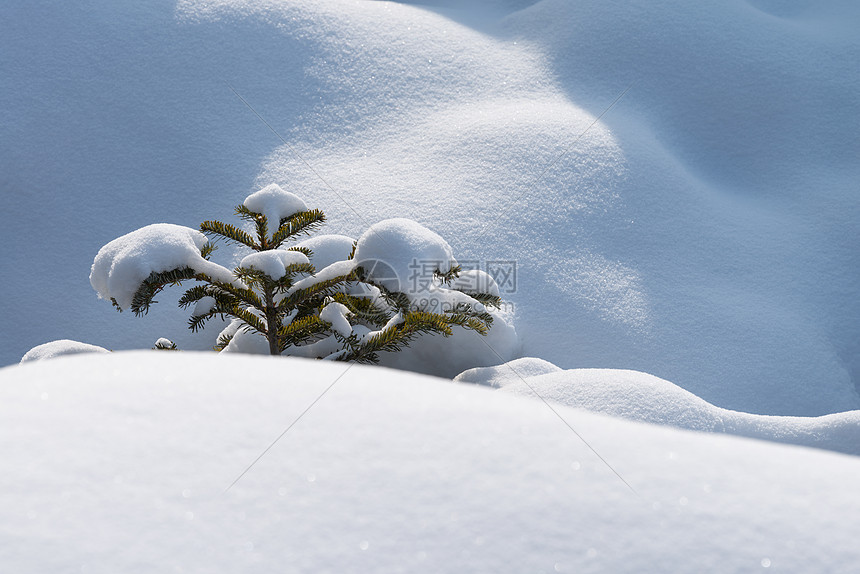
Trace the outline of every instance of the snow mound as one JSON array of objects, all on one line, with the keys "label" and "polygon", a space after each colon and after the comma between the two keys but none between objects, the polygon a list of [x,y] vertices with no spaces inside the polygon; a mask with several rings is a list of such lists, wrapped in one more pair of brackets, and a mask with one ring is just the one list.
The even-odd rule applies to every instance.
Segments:
[{"label": "snow mound", "polygon": [[283,190],[279,185],[272,183],[250,195],[244,200],[243,205],[250,210],[266,216],[269,235],[273,234],[278,230],[281,220],[302,211],[306,211],[307,207],[304,201],[294,194]]},{"label": "snow mound", "polygon": [[163,272],[179,268],[188,267],[199,273],[203,273],[220,282],[238,284],[231,271],[202,257],[201,250],[209,241],[204,234],[196,230],[178,225],[162,223],[149,225],[113,240],[100,249],[93,262],[90,275],[90,283],[101,299],[114,300],[121,309],[126,309],[131,305],[134,295],[141,283],[153,273]]},{"label": "snow mound", "polygon": [[45,360],[67,355],[86,353],[107,353],[111,351],[102,347],[66,339],[52,341],[36,346],[26,353],[22,358],[20,363]]},{"label": "snow mound", "polygon": [[[150,351],[72,357],[0,369],[0,530],[4,539],[0,570],[22,574],[84,570],[99,573],[150,570],[177,572],[401,572],[445,574],[467,572],[748,572],[766,568],[796,572],[853,572],[860,561],[856,533],[860,527],[860,459],[834,453],[642,424],[559,406],[556,411],[635,489],[635,494],[542,403],[483,388],[391,370],[307,360]],[[319,400],[287,433],[283,433],[320,395]]]},{"label": "snow mound", "polygon": [[482,367],[469,369],[460,373],[454,380],[459,382],[479,384],[498,388],[517,381],[521,377],[528,378],[550,373],[561,372],[561,368],[545,360],[532,357],[522,357],[506,363],[489,367]]},{"label": "snow mound", "polygon": [[411,293],[432,282],[435,271],[446,273],[456,264],[451,247],[442,237],[413,220],[402,218],[391,218],[370,226],[359,238],[354,258],[358,265],[363,266],[374,281],[390,291]]},{"label": "snow mound", "polygon": [[543,360],[528,358],[493,367],[472,369],[457,376],[456,381],[492,386],[511,394],[543,398],[563,405],[638,421],[667,425],[690,430],[724,433],[819,448],[860,455],[860,410],[813,417],[755,415],[717,407],[670,382],[648,374],[629,370],[589,369],[561,370]]},{"label": "snow mound", "polygon": [[274,280],[281,279],[286,273],[286,268],[292,265],[310,262],[309,258],[304,254],[300,252],[281,249],[271,250],[253,253],[244,257],[239,264],[240,268],[255,269],[264,273]]}]

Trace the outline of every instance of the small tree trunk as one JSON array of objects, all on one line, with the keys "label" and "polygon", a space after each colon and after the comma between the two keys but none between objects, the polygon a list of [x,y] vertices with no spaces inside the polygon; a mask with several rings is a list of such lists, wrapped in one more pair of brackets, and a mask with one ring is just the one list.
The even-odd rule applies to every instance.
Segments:
[{"label": "small tree trunk", "polygon": [[266,304],[265,312],[267,324],[267,336],[269,344],[270,355],[276,356],[280,354],[278,335],[279,326],[277,310],[274,301],[273,291],[270,286],[264,285],[265,304]]}]

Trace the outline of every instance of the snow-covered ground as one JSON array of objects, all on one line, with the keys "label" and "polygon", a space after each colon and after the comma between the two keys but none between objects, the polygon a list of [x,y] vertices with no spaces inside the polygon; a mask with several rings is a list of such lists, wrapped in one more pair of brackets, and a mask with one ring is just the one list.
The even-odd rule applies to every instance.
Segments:
[{"label": "snow-covered ground", "polygon": [[[2,259],[0,365],[13,365],[31,348],[54,339],[64,342],[33,350],[30,363],[0,369],[0,572],[142,572],[146,571],[609,572],[757,571],[852,572],[858,570],[860,381],[860,160],[860,4],[851,0],[596,1],[592,0],[430,0],[418,2],[247,0],[6,0],[0,4],[0,170]],[[205,219],[227,220],[244,197],[276,183],[329,217],[313,263],[332,262],[373,224],[396,217],[417,221],[446,240],[459,262],[493,272],[528,359],[464,373],[454,382],[396,371],[289,359],[167,352],[103,353],[151,346],[162,336],[189,350],[210,348],[222,325],[193,336],[175,303],[180,293],[164,293],[145,319],[116,313],[88,282],[94,256],[110,241],[154,223],[195,228]],[[330,391],[228,492],[223,490],[334,381]],[[230,269],[248,254],[222,246],[217,257]],[[444,365],[451,352],[419,358]],[[101,353],[51,359],[67,351]]]},{"label": "snow-covered ground", "polygon": [[[4,572],[446,572],[855,572],[860,557],[856,534],[860,528],[860,458],[820,450],[647,425],[556,405],[555,414],[541,402],[480,387],[397,371],[298,359],[144,351],[133,353],[79,355],[2,369],[0,391],[0,565]],[[230,489],[230,484],[332,383],[330,390]],[[610,466],[601,461],[566,424],[570,425]]]}]

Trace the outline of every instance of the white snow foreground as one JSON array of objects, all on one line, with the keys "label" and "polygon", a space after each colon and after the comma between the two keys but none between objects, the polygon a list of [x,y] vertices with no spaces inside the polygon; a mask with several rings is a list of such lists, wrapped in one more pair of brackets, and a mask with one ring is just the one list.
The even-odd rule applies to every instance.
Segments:
[{"label": "white snow foreground", "polygon": [[[0,539],[0,570],[20,574],[51,572],[393,572],[748,572],[766,568],[796,572],[853,572],[860,561],[856,533],[860,527],[860,459],[829,452],[640,424],[559,406],[556,411],[587,440],[639,494],[635,494],[542,403],[473,386],[383,369],[290,359],[182,353],[135,352],[71,357],[0,369]],[[226,493],[225,489],[336,379],[336,385]]]},{"label": "white snow foreground", "polygon": [[667,425],[690,430],[724,433],[832,450],[860,456],[860,411],[856,410],[815,417],[777,416],[759,415],[725,409],[713,405],[669,381],[642,372],[616,369],[562,369],[546,361],[535,358],[521,358],[499,366],[471,369],[456,376],[455,381],[490,386],[517,395],[543,398],[560,404],[637,421]]},{"label": "white snow foreground", "polygon": [[124,310],[130,307],[135,293],[142,282],[153,273],[163,272],[183,267],[190,267],[196,272],[206,274],[218,281],[242,286],[229,269],[204,259],[200,250],[209,242],[204,234],[188,227],[171,224],[162,223],[145,226],[112,241],[100,249],[93,262],[89,281],[101,299],[113,300]]}]

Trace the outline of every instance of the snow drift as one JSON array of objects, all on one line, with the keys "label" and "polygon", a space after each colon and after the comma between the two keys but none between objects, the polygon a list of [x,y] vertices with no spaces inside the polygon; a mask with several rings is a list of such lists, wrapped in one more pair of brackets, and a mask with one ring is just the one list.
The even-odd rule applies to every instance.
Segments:
[{"label": "snow drift", "polygon": [[524,358],[500,366],[470,369],[456,377],[455,381],[485,385],[518,395],[548,400],[570,407],[575,407],[632,420],[672,426],[695,431],[725,433],[760,439],[827,449],[860,456],[860,410],[813,417],[769,416],[733,411],[717,407],[669,382],[647,374],[633,371],[601,369],[579,369],[563,370],[540,359]]},{"label": "snow drift", "polygon": [[[137,352],[72,357],[0,369],[0,570],[22,574],[63,571],[307,572],[357,570],[365,572],[748,572],[765,568],[801,572],[853,572],[860,558],[855,534],[860,526],[860,459],[821,451],[646,425],[560,406],[556,410],[635,490],[635,494],[543,403],[482,388],[392,370],[290,359],[185,353]],[[289,425],[330,386],[316,405],[284,435]],[[246,473],[242,474],[274,440],[273,446]]]}]

